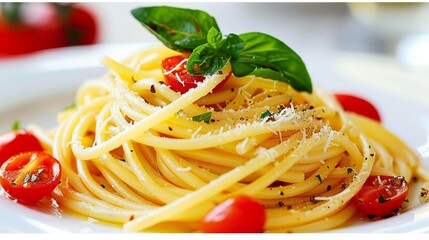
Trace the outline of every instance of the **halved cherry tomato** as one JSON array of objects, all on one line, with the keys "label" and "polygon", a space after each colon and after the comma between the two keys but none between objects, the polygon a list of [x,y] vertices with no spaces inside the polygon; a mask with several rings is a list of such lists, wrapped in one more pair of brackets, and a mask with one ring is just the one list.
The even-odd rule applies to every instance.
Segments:
[{"label": "halved cherry tomato", "polygon": [[[179,92],[183,94],[193,88],[197,87],[197,83],[203,82],[205,80],[205,76],[197,76],[191,75],[187,72],[186,68],[187,58],[180,55],[167,58],[162,61],[162,66],[166,82],[174,91]],[[229,78],[231,74],[231,71],[224,80],[216,86],[215,90],[222,86]]]},{"label": "halved cherry tomato", "polygon": [[381,122],[381,118],[380,115],[377,110],[371,103],[366,100],[356,96],[348,94],[338,93],[334,95],[336,98],[342,106],[345,111],[348,111],[356,113],[373,119],[377,121]]},{"label": "halved cherry tomato", "polygon": [[218,205],[209,213],[205,217],[201,224],[201,231],[205,233],[258,233],[263,232],[263,228],[266,220],[266,213],[264,208],[259,201],[247,196],[236,196],[238,197],[231,198]]},{"label": "halved cherry tomato", "polygon": [[8,195],[12,198],[16,199],[21,202],[31,204],[35,203],[44,197],[49,195],[59,183],[61,174],[61,167],[59,161],[54,158],[50,155],[44,152],[39,152],[27,152],[16,155],[12,157],[1,166],[0,171],[0,184]]},{"label": "halved cherry tomato", "polygon": [[23,130],[20,130],[9,132],[0,136],[0,166],[7,160],[11,157],[15,155],[23,152],[34,151],[43,151],[43,148],[38,139],[32,134]]},{"label": "halved cherry tomato", "polygon": [[398,176],[397,177],[391,176],[370,176],[366,181],[360,191],[354,196],[353,201],[354,203],[361,213],[367,216],[371,219],[396,215],[402,204],[407,197],[409,190],[409,186],[404,177]]}]

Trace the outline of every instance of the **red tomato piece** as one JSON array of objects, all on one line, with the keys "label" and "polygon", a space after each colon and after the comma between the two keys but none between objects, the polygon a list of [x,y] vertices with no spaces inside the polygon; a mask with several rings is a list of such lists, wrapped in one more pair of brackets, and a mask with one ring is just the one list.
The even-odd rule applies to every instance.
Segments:
[{"label": "red tomato piece", "polygon": [[218,205],[210,212],[205,217],[201,224],[201,231],[205,233],[259,233],[263,232],[263,228],[266,220],[266,213],[264,208],[259,201],[247,196],[238,196],[229,199]]},{"label": "red tomato piece", "polygon": [[71,4],[73,5],[69,5],[69,11],[65,18],[65,29],[67,37],[67,45],[71,46],[76,45],[86,45],[93,44],[97,42],[98,34],[98,24],[96,19],[93,13],[88,9],[81,5]]},{"label": "red tomato piece", "polygon": [[[205,80],[205,76],[195,76],[188,73],[186,69],[187,58],[180,55],[167,58],[162,61],[162,66],[167,86],[168,85],[175,91],[183,94],[193,88],[197,87],[197,84],[202,82]],[[224,80],[216,86],[215,90],[219,88],[230,78],[231,71]]]},{"label": "red tomato piece", "polygon": [[43,151],[43,148],[38,139],[32,134],[23,130],[9,132],[0,136],[0,166],[7,160],[11,157],[15,155],[23,152],[32,151]]},{"label": "red tomato piece", "polygon": [[356,113],[373,119],[377,121],[381,122],[381,118],[379,113],[375,107],[371,103],[364,99],[353,95],[347,94],[338,93],[334,95],[336,98],[342,106],[345,111],[348,111]]},{"label": "red tomato piece", "polygon": [[[15,55],[28,53],[50,48],[55,48],[65,46],[64,30],[59,17],[54,6],[49,3],[20,3],[19,17],[13,21],[9,21],[6,17],[6,15],[0,13],[0,55]],[[12,5],[16,3],[8,3]]]},{"label": "red tomato piece", "polygon": [[409,190],[409,186],[404,177],[398,176],[396,177],[392,176],[370,176],[366,181],[361,189],[354,197],[352,201],[361,213],[372,219],[387,217],[396,215],[402,204],[407,197]]},{"label": "red tomato piece", "polygon": [[26,152],[14,156],[4,163],[0,169],[0,183],[4,190],[10,197],[27,204],[31,204],[35,203],[44,197],[49,195],[59,183],[61,174],[61,167],[59,161],[54,158],[50,155],[44,152],[39,152]]}]

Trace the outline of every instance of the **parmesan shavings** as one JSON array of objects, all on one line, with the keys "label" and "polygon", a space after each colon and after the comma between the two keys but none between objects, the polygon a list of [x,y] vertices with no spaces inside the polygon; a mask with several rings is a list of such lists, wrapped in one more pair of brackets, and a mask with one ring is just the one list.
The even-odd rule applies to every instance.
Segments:
[{"label": "parmesan shavings", "polygon": [[335,198],[337,198],[341,196],[350,192],[350,190],[349,189],[345,189],[345,190],[333,196],[316,196],[315,195],[314,200],[319,201],[329,201]]},{"label": "parmesan shavings", "polygon": [[188,166],[190,167],[182,168],[177,167],[176,170],[176,171],[181,172],[186,172],[191,171],[192,167]]},{"label": "parmesan shavings", "polygon": [[248,136],[247,139],[246,137],[243,141],[236,145],[236,152],[240,154],[244,154],[246,151],[246,147],[249,140]]},{"label": "parmesan shavings", "polygon": [[176,79],[179,80],[177,81],[183,85],[181,86],[185,86],[185,83],[184,82],[180,77],[177,72],[175,73]]},{"label": "parmesan shavings", "polygon": [[429,184],[427,183],[423,185],[422,186],[420,189],[419,198],[419,202],[422,203],[429,203]]},{"label": "parmesan shavings", "polygon": [[180,68],[185,62],[187,62],[188,59],[186,58],[184,59],[180,62],[175,67],[170,70],[163,73],[164,75],[168,75]]},{"label": "parmesan shavings", "polygon": [[202,126],[199,126],[192,135],[191,137],[192,139],[196,138],[196,137],[199,132],[200,130],[201,132]]},{"label": "parmesan shavings", "polygon": [[334,132],[335,131],[331,131],[329,134],[328,138],[325,144],[323,151],[326,153],[331,141],[332,141],[333,136]]}]

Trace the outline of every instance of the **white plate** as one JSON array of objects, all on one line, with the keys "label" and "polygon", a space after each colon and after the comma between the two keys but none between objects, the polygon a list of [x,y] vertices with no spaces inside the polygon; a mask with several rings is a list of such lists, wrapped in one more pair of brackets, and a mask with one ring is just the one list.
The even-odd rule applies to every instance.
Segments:
[{"label": "white plate", "polygon": [[[127,45],[103,45],[88,47],[79,47],[71,49],[49,51],[30,58],[20,59],[0,63],[0,132],[8,131],[15,120],[20,120],[23,125],[34,123],[46,128],[55,126],[57,112],[72,103],[76,89],[85,80],[98,77],[107,70],[97,60],[103,55],[111,56],[116,59],[121,59],[134,50],[144,47],[143,43]],[[340,53],[335,59],[331,76],[338,76],[326,82],[317,78],[318,73],[309,69],[315,84],[331,91],[339,91],[355,93],[368,99],[376,105],[382,115],[384,125],[397,134],[410,145],[425,161],[429,160],[429,99],[426,94],[429,87],[422,79],[421,75],[402,70],[391,59],[370,55],[361,55]],[[91,220],[79,218],[60,212],[56,209],[31,208],[0,197],[0,232],[34,232],[121,232],[121,229],[97,223]],[[398,216],[380,221],[368,223],[362,222],[343,229],[333,230],[338,232],[429,232],[429,205],[417,207]],[[319,75],[327,76],[326,72]]]}]

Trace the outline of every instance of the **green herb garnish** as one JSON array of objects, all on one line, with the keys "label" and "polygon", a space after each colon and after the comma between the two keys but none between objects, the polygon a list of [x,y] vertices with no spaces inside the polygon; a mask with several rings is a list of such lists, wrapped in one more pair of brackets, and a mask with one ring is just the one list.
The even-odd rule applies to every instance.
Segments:
[{"label": "green herb garnish", "polygon": [[260,118],[263,119],[267,117],[269,117],[273,114],[268,110],[267,110],[261,114]]},{"label": "green herb garnish", "polygon": [[11,127],[13,131],[17,131],[21,128],[21,124],[19,120],[17,120],[12,123],[12,127]]},{"label": "green herb garnish", "polygon": [[64,111],[70,110],[76,107],[76,103],[74,102],[69,105],[63,108],[63,112]]},{"label": "green herb garnish", "polygon": [[281,41],[269,35],[258,32],[252,32],[240,34],[229,34],[224,37],[219,28],[215,19],[204,11],[164,6],[156,7],[143,7],[132,10],[132,15],[147,29],[152,33],[166,46],[174,50],[184,52],[192,52],[187,63],[187,71],[193,75],[213,75],[223,68],[229,61],[235,76],[240,77],[252,75],[284,82],[288,84],[298,91],[312,92],[312,83],[304,63],[298,54]]},{"label": "green herb garnish", "polygon": [[379,202],[382,203],[389,201],[387,200],[389,199],[384,198],[383,194],[382,196],[381,194],[378,199]]},{"label": "green herb garnish", "polygon": [[193,116],[192,119],[194,121],[200,122],[203,121],[206,123],[209,123],[210,122],[212,113],[211,112],[207,112],[205,113],[204,113],[200,115]]}]

